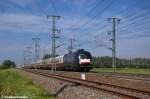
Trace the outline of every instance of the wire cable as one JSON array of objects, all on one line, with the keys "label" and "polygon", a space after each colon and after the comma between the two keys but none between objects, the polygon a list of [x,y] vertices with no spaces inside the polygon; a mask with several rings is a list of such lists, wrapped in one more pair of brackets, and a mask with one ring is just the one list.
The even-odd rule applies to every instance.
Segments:
[{"label": "wire cable", "polygon": [[33,0],[35,4],[38,8],[42,14],[44,14],[46,17],[48,15],[40,6],[38,2],[36,1],[38,0]]}]

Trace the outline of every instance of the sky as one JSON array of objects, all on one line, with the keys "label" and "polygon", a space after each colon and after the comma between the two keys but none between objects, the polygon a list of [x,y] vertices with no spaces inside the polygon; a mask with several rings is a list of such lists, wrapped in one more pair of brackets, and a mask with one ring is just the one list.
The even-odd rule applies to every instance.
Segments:
[{"label": "sky", "polygon": [[92,56],[111,56],[112,54],[110,49],[112,46],[111,37],[112,39],[112,21],[107,18],[116,18],[121,20],[116,22],[116,51],[117,57],[124,58],[133,58],[137,57],[150,58],[150,5],[150,0],[0,0],[0,64],[6,59],[10,59],[14,61],[19,64],[22,62],[23,56],[25,56],[27,52],[27,47],[31,46],[32,58],[35,54],[35,42],[31,39],[36,37],[40,38],[39,45],[40,43],[40,53],[41,57],[44,53],[51,53],[51,44],[52,18],[47,16],[57,15],[60,16],[60,19],[56,19],[56,27],[60,32],[56,35],[60,37],[56,41],[57,46],[61,45],[56,51],[60,56],[68,52],[67,48],[70,44],[69,38],[73,38],[75,39],[73,43],[74,50],[80,49],[84,49],[91,52]]}]

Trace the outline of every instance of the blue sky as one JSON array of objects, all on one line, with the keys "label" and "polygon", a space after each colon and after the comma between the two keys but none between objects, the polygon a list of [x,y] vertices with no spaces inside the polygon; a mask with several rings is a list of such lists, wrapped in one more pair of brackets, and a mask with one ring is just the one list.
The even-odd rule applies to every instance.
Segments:
[{"label": "blue sky", "polygon": [[67,53],[67,48],[69,45],[69,38],[73,37],[75,40],[74,45],[75,49],[82,48],[87,50],[91,52],[95,56],[111,56],[111,51],[107,48],[111,48],[111,42],[108,40],[111,39],[111,35],[108,35],[108,31],[112,31],[112,23],[107,21],[107,18],[116,17],[121,19],[120,23],[116,25],[117,52],[117,56],[122,58],[143,57],[150,58],[150,5],[150,0],[0,0],[0,63],[5,59],[11,59],[19,63],[21,62],[23,52],[27,46],[32,46],[32,53],[34,48],[34,44],[32,40],[33,37],[40,37],[41,54],[42,56],[44,48],[49,54],[51,51],[51,26],[52,20],[45,17],[48,15],[60,15],[61,19],[56,21],[57,28],[61,29],[61,33],[59,33],[60,38],[57,41],[57,45],[64,43],[64,45],[57,49],[57,54],[63,54]]}]

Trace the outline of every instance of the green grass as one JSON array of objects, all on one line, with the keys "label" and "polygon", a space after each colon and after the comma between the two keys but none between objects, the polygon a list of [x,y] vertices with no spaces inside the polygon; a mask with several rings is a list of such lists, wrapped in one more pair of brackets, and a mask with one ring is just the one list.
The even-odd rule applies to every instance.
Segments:
[{"label": "green grass", "polygon": [[[117,68],[116,72],[121,73],[130,73],[143,74],[150,74],[150,69],[146,69],[136,68]],[[94,68],[90,71],[103,72],[113,72],[113,69],[111,68]]]},{"label": "green grass", "polygon": [[18,74],[20,73],[14,70],[10,70],[10,69],[8,70],[1,70],[0,73],[0,97],[3,96],[28,96],[29,99],[54,99],[54,97],[48,95],[48,93],[46,93],[44,89],[37,85],[33,84],[31,80],[24,76],[20,74]]}]

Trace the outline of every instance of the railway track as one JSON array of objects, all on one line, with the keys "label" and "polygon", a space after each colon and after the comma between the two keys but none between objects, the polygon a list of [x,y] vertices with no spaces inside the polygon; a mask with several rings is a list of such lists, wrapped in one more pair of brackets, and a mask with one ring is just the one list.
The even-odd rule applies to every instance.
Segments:
[{"label": "railway track", "polygon": [[89,72],[89,73],[103,75],[103,76],[112,77],[123,78],[128,79],[139,80],[146,81],[150,81],[150,75],[148,74],[140,74],[126,73],[128,74],[122,73],[117,73],[103,72],[105,73],[101,72]]},{"label": "railway track", "polygon": [[150,99],[150,92],[145,91],[141,90],[138,90],[130,88],[120,86],[114,85],[103,83],[92,81],[88,80],[84,80],[77,78],[70,77],[57,74],[52,73],[48,73],[36,70],[34,70],[20,69],[22,70],[36,74],[44,76],[53,78],[66,81],[69,82],[78,84],[93,88],[99,89],[103,91],[108,92],[111,94],[113,94],[121,96],[132,99]]},{"label": "railway track", "polygon": [[[86,79],[89,80],[97,82],[110,84],[112,85],[113,83],[113,85],[122,86],[133,89],[137,90],[141,90],[145,91],[150,92],[150,82],[148,77],[150,77],[150,75],[145,75],[147,76],[143,75],[141,76],[140,74],[136,75],[138,74],[134,75],[128,74],[127,75],[125,74],[115,73],[117,74],[113,73],[95,73],[87,72],[86,75]],[[75,72],[58,71],[54,73],[60,75],[64,76],[68,76],[69,77],[81,79],[81,72]],[[43,72],[51,73],[51,71],[49,70],[37,70]]]},{"label": "railway track", "polygon": [[[141,74],[127,73],[120,73],[106,72],[96,72],[90,71],[92,72],[88,72],[85,74],[94,75],[99,75],[97,76],[101,75],[100,76],[112,77],[125,79],[138,80],[145,81],[149,81],[150,83],[150,74]],[[60,75],[63,75],[67,72],[65,71],[59,71],[58,73],[58,71],[56,72]],[[79,74],[82,72],[69,72],[72,73],[79,73]],[[44,71],[51,72],[48,70],[49,71],[46,70],[42,70],[40,71]]]}]

